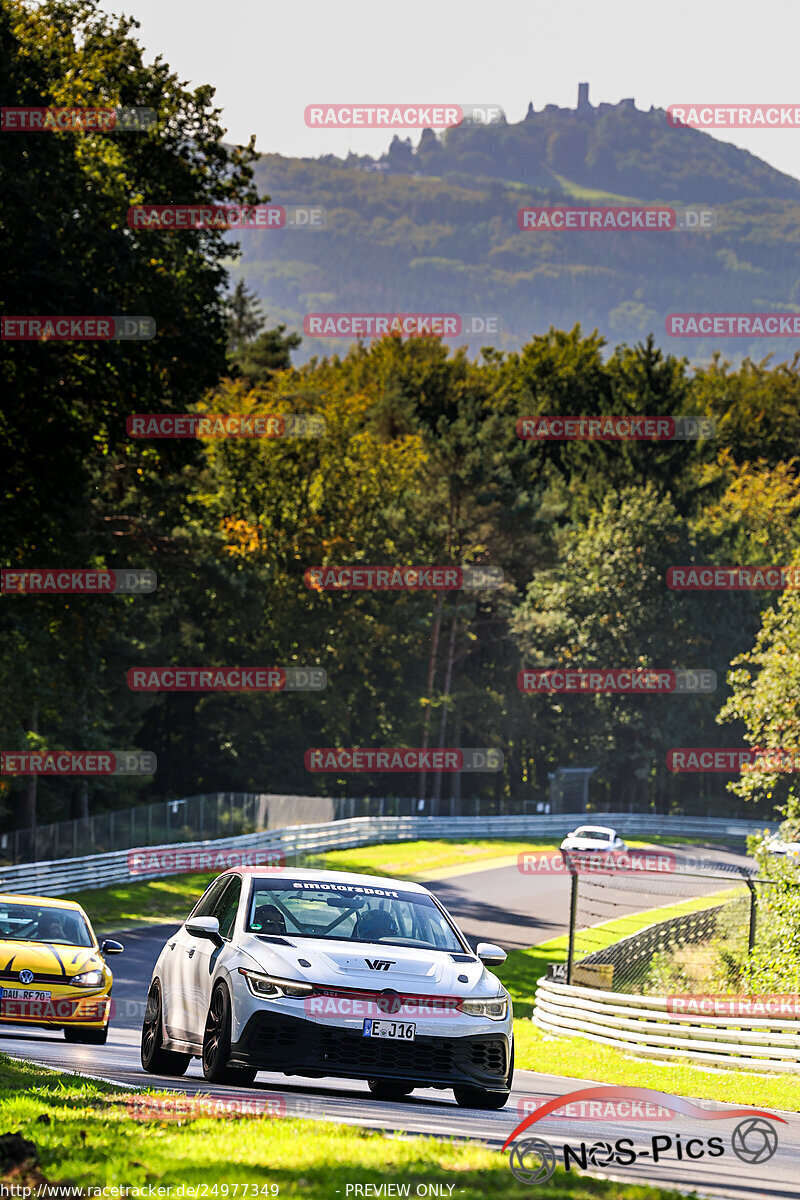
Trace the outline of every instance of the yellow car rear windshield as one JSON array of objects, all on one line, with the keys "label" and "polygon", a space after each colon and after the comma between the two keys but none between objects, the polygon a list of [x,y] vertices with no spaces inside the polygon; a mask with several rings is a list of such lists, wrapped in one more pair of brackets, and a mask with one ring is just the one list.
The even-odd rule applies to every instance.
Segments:
[{"label": "yellow car rear windshield", "polygon": [[13,903],[3,902],[0,906],[0,940],[13,941],[27,941],[63,944],[89,948],[95,944],[85,919],[80,912],[71,909],[25,903]]}]

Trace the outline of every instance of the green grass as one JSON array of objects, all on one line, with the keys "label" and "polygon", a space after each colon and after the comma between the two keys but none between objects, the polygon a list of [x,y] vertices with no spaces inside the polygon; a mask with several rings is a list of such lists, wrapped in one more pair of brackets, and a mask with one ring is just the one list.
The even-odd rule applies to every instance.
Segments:
[{"label": "green grass", "polygon": [[428,871],[455,866],[463,867],[466,872],[474,864],[502,857],[514,857],[527,850],[557,850],[560,843],[552,840],[529,838],[524,840],[495,839],[455,841],[449,840],[424,840],[367,846],[310,856],[304,865],[370,874],[397,874],[410,879],[419,878]]},{"label": "green grass", "polygon": [[517,1067],[544,1073],[607,1084],[618,1084],[653,1088],[664,1092],[720,1102],[796,1112],[800,1112],[800,1079],[796,1076],[758,1074],[735,1069],[705,1070],[686,1061],[665,1061],[635,1058],[618,1049],[580,1037],[566,1038],[547,1035],[529,1021],[515,1021],[515,1054]]},{"label": "green grass", "polygon": [[[483,1200],[487,1193],[510,1200],[533,1197],[530,1188],[513,1177],[506,1155],[476,1142],[456,1142],[425,1137],[391,1136],[357,1127],[274,1117],[238,1118],[190,1117],[177,1121],[136,1122],[118,1088],[76,1076],[62,1075],[34,1065],[20,1064],[0,1055],[0,1129],[18,1131],[37,1146],[41,1171],[46,1180],[93,1187],[116,1186],[229,1185],[232,1198],[234,1184],[277,1185],[280,1196],[325,1200],[345,1197],[347,1184],[409,1184],[411,1196],[419,1183],[451,1184],[458,1200]],[[566,1175],[560,1170],[546,1187],[549,1200],[678,1200],[678,1194],[647,1186],[622,1186],[614,1182]],[[40,1177],[16,1175],[14,1184],[42,1182]]]},{"label": "green grass", "polygon": [[552,171],[553,176],[558,182],[566,194],[578,200],[615,205],[629,205],[640,206],[643,202],[639,199],[579,185]]},{"label": "green grass", "polygon": [[138,925],[184,919],[216,872],[172,876],[168,879],[126,883],[98,889],[71,893],[68,898],[81,904],[89,916],[96,933],[107,933]]}]

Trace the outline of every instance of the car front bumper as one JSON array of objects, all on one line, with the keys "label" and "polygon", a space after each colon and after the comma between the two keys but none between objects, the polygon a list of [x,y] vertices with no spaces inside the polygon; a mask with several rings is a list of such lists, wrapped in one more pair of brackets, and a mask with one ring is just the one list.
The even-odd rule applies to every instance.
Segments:
[{"label": "car front bumper", "polygon": [[323,1023],[263,1010],[251,1015],[231,1049],[231,1063],[295,1075],[325,1075],[356,1079],[413,1080],[421,1086],[449,1087],[471,1086],[502,1093],[506,1093],[511,1051],[510,1023],[499,1022],[496,1031],[459,1035],[451,1031],[446,1035],[418,1035],[414,1041],[364,1037],[362,1028],[353,1028],[353,1021],[346,1024]]},{"label": "car front bumper", "polygon": [[50,1000],[37,1000],[0,998],[0,1024],[22,1025],[50,1029],[58,1029],[76,1027],[101,1030],[109,1024],[112,1004],[108,991],[95,992],[87,996],[84,989],[53,988]]}]

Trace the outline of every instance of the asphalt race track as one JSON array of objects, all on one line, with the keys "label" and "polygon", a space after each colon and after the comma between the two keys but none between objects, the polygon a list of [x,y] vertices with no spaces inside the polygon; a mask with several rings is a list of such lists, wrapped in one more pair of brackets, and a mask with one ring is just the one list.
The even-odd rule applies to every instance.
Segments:
[{"label": "asphalt race track", "polygon": [[[144,1075],[139,1064],[139,1035],[145,998],[153,965],[174,923],[119,934],[126,952],[114,961],[116,1014],[106,1047],[67,1045],[60,1033],[25,1032],[8,1025],[0,1034],[0,1047],[10,1055],[135,1086],[155,1086],[187,1094],[198,1093],[277,1115],[294,1115],[410,1133],[478,1139],[499,1148],[526,1113],[525,1097],[552,1098],[591,1084],[585,1081],[517,1070],[511,1101],[499,1112],[458,1108],[450,1091],[419,1089],[403,1102],[374,1101],[365,1083],[334,1079],[311,1080],[261,1072],[252,1088],[207,1085],[196,1059],[181,1080]],[[618,1120],[549,1116],[521,1137],[540,1136],[556,1147],[631,1137],[636,1151],[651,1151],[652,1136],[670,1136],[686,1145],[690,1138],[722,1137],[724,1155],[680,1160],[673,1156],[653,1162],[651,1152],[644,1163],[593,1172],[629,1182],[651,1182],[701,1194],[752,1199],[799,1196],[800,1115],[784,1113],[787,1125],[778,1124],[778,1150],[768,1162],[755,1165],[743,1161],[732,1152],[731,1135],[739,1119],[706,1121],[675,1114],[673,1119]],[[450,877],[429,885],[455,915],[471,942],[490,939],[508,949],[536,944],[566,931],[569,879],[559,875],[523,875],[512,865]],[[720,878],[709,881],[680,881],[686,896],[720,889]],[[747,863],[744,857],[716,850],[712,857],[730,863]],[[638,894],[645,909],[667,901]],[[545,1184],[531,1190],[531,1196],[547,1193]],[[706,1101],[704,1107],[720,1109]]]}]

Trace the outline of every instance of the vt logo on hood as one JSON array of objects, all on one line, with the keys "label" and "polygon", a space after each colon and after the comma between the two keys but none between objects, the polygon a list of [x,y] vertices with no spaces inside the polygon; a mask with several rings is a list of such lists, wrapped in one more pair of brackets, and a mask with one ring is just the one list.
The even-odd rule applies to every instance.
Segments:
[{"label": "vt logo on hood", "polygon": [[369,959],[365,958],[366,965],[369,969],[376,970],[388,970],[390,966],[395,965],[396,960],[391,960]]}]

